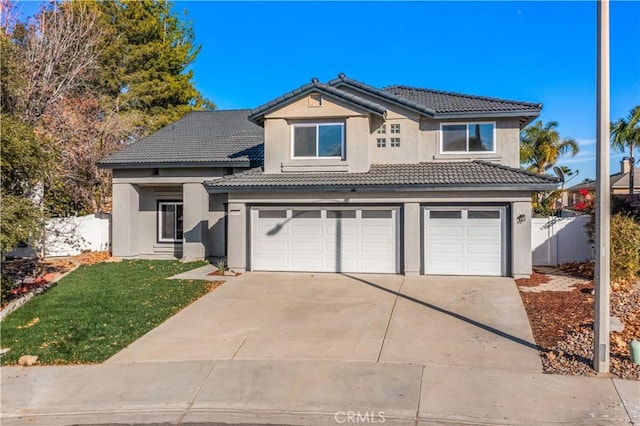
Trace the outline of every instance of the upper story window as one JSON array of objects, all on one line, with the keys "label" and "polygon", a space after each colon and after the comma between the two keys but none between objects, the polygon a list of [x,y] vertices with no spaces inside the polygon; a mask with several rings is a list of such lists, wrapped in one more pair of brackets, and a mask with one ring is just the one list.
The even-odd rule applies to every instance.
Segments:
[{"label": "upper story window", "polygon": [[390,127],[390,133],[395,134],[399,134],[400,132],[400,124],[391,124]]},{"label": "upper story window", "polygon": [[464,124],[441,124],[441,153],[447,153],[491,152],[495,152],[495,123],[466,123]]},{"label": "upper story window", "polygon": [[377,133],[380,134],[386,134],[386,124],[382,124],[377,130]]},{"label": "upper story window", "polygon": [[293,125],[292,158],[342,158],[344,150],[344,124],[340,123],[305,123],[303,124],[297,124]]},{"label": "upper story window", "polygon": [[380,148],[386,147],[386,138],[377,138],[377,147]]}]

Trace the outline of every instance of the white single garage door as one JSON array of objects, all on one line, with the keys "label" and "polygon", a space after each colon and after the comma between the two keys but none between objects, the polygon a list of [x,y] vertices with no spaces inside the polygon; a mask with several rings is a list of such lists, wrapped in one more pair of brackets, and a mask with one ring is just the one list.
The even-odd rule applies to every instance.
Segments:
[{"label": "white single garage door", "polygon": [[387,208],[319,208],[305,207],[283,208],[265,208],[252,208],[252,239],[251,266],[252,270],[271,271],[397,273],[398,258],[397,227],[397,209]]},{"label": "white single garage door", "polygon": [[424,242],[425,246],[424,255],[425,273],[435,275],[479,275],[500,276],[505,275],[505,209],[498,207],[476,207],[472,208],[450,207],[425,208],[424,219],[424,227],[425,231]]}]

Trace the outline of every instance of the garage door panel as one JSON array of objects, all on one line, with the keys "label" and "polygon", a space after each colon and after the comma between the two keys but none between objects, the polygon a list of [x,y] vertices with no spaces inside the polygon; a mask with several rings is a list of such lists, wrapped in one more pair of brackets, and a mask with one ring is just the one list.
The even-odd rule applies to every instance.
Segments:
[{"label": "garage door panel", "polygon": [[361,236],[370,236],[375,238],[379,238],[390,237],[394,235],[395,231],[394,227],[388,225],[382,226],[384,225],[371,225],[367,223],[367,224],[361,227]]},{"label": "garage door panel", "polygon": [[338,249],[338,251],[342,252],[343,253],[353,254],[357,254],[359,249],[359,243],[357,242],[345,242],[343,241]]},{"label": "garage door panel", "polygon": [[458,236],[462,236],[464,232],[463,227],[459,226],[447,226],[444,224],[432,224],[435,226],[428,228],[428,236],[433,237],[441,237]]},{"label": "garage door panel", "polygon": [[479,257],[492,257],[497,256],[499,257],[501,252],[500,247],[495,244],[480,244],[468,243],[466,247],[465,253]]},{"label": "garage door panel", "polygon": [[332,237],[335,239],[336,235],[340,234],[343,237],[358,237],[358,230],[357,226],[351,225],[343,225],[339,227],[335,225],[327,225],[326,228],[325,235],[330,238]]},{"label": "garage door panel", "polygon": [[262,235],[271,234],[271,236],[286,235],[288,234],[288,228],[284,227],[280,227],[276,222],[272,224],[262,224],[258,225],[258,232]]},{"label": "garage door panel", "polygon": [[288,246],[288,241],[261,241],[256,244],[259,251],[266,252],[279,252],[286,251]]},{"label": "garage door panel", "polygon": [[298,236],[319,235],[323,235],[323,229],[321,226],[292,224],[291,228],[291,235]]},{"label": "garage door panel", "polygon": [[321,267],[323,266],[322,258],[318,257],[306,256],[297,257],[291,258],[291,267],[298,268],[302,271],[321,271],[325,270]]},{"label": "garage door panel", "polygon": [[315,254],[323,251],[323,243],[320,241],[316,242],[314,241],[293,241],[289,244],[291,244],[291,249],[295,252],[307,252]]},{"label": "garage door panel", "polygon": [[469,227],[467,229],[467,235],[470,237],[488,237],[492,239],[499,239],[500,235],[496,233],[499,228],[500,223],[496,223],[498,224],[493,224],[489,226]]},{"label": "garage door panel", "polygon": [[488,262],[481,262],[473,261],[468,263],[468,273],[475,275],[495,275],[495,270],[500,267],[500,260],[496,260],[494,263]]},{"label": "garage door panel", "polygon": [[464,249],[463,244],[453,243],[455,244],[449,243],[439,242],[441,243],[432,243],[428,244],[429,250],[432,254],[432,258],[433,256],[437,257],[438,255],[435,253],[440,253],[440,255],[445,254],[462,254]]},{"label": "garage door panel", "polygon": [[477,210],[466,208],[458,208],[454,216],[453,209],[444,207],[440,210],[425,209],[424,220],[424,262],[426,274],[461,275],[487,275],[498,276],[503,274],[504,250],[503,244],[504,228],[504,210],[500,208],[484,208]]},{"label": "garage door panel", "polygon": [[280,257],[263,257],[258,260],[257,267],[263,270],[283,270],[283,268],[287,268],[288,264],[287,260]]},{"label": "garage door panel", "polygon": [[361,252],[364,254],[374,254],[378,253],[381,254],[386,255],[392,251],[394,247],[393,243],[379,242],[370,242],[365,244],[361,244]]},{"label": "garage door panel", "polygon": [[444,260],[440,261],[434,260],[427,262],[429,273],[436,274],[446,274],[451,273],[448,271],[455,270],[463,270],[463,262],[461,261],[448,260],[448,261]]}]

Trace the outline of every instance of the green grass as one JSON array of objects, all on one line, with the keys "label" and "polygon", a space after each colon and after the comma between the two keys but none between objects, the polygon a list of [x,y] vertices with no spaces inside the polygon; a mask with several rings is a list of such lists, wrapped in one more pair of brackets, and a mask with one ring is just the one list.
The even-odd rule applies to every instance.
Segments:
[{"label": "green grass", "polygon": [[104,263],[81,267],[64,278],[43,295],[36,296],[9,316],[0,324],[1,330],[0,344],[2,348],[11,348],[10,352],[2,356],[2,365],[16,363],[19,357],[26,354],[39,356],[38,364],[69,364],[102,362],[210,290],[211,283],[200,281],[168,280],[169,276],[204,265],[204,261],[186,264],[175,261],[145,261],[137,260],[118,263]]}]

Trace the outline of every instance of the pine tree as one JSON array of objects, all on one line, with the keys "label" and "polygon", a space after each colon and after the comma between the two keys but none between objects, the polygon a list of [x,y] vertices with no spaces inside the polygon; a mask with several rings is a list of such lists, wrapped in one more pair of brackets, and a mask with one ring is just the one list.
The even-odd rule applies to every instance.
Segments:
[{"label": "pine tree", "polygon": [[106,33],[104,49],[101,59],[102,68],[101,91],[116,101],[118,112],[130,115],[138,134],[145,134],[177,119],[194,109],[213,108],[213,104],[203,98],[192,82],[194,72],[188,69],[201,48],[195,44],[195,38],[191,22],[175,13],[170,2],[163,0],[150,0],[130,1],[118,0],[101,2],[100,6],[103,12],[104,23],[103,27]]}]

